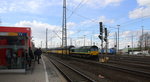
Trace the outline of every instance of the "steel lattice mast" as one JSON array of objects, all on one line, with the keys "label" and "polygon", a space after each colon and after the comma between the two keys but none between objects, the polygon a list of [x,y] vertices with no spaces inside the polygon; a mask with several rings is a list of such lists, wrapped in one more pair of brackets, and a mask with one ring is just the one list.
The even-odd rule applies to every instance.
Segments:
[{"label": "steel lattice mast", "polygon": [[67,23],[66,18],[66,0],[63,0],[63,14],[62,27],[62,47],[68,46],[67,45],[67,28],[66,21]]}]

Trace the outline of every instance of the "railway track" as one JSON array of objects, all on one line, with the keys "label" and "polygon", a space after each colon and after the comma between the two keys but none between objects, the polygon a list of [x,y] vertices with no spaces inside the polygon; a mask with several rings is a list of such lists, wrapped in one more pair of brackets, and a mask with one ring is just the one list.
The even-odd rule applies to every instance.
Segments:
[{"label": "railway track", "polygon": [[[145,69],[133,68],[132,67],[128,67],[128,66],[117,65],[117,64],[110,64],[110,63],[99,63],[99,62],[95,62],[95,61],[84,60],[82,59],[82,60],[81,59],[75,58],[75,60],[80,61],[80,62],[91,63],[91,64],[99,65],[105,67],[105,68],[113,69],[113,70],[118,70],[119,71],[135,75],[137,76],[144,77],[144,78],[150,78],[150,71],[148,69],[146,70]],[[148,68],[150,67],[148,66]],[[146,65],[147,68],[147,65]],[[74,59],[74,58],[73,58]],[[145,65],[144,65],[145,66]]]},{"label": "railway track", "polygon": [[146,70],[139,69],[125,66],[122,66],[114,64],[99,64],[102,65],[105,67],[110,68],[116,70],[117,70],[131,74],[132,74],[143,77],[150,78],[150,71]]},{"label": "railway track", "polygon": [[149,68],[150,70],[150,65],[143,64],[131,62],[117,61],[116,61],[111,60],[107,62],[113,64],[117,64],[121,65],[135,68],[144,69],[150,71]]},{"label": "railway track", "polygon": [[[76,67],[80,69],[85,71],[84,74],[88,73],[92,75],[95,75],[98,79],[100,74],[101,75],[104,76],[105,79],[107,79],[107,81],[100,81],[103,82],[120,82],[124,81],[131,82],[148,82],[150,81],[149,77],[150,79],[150,71],[147,72],[146,70],[141,70],[134,68],[133,68],[126,66],[119,65],[115,64],[107,63],[101,63],[94,61],[85,59],[81,59],[72,57],[69,57],[69,60],[63,60],[62,58],[62,61],[66,63],[67,61],[67,65],[68,65],[74,68]],[[57,60],[61,58],[55,57],[53,57],[57,59]],[[99,82],[98,80],[97,82]]]},{"label": "railway track", "polygon": [[56,67],[66,78],[68,81],[69,82],[97,82],[95,80],[89,77],[81,72],[66,64],[61,61],[53,59],[49,57],[49,59]]},{"label": "railway track", "polygon": [[124,62],[129,63],[141,64],[146,65],[150,65],[150,61],[144,61],[140,60],[128,59],[111,59],[111,57],[109,61]]},{"label": "railway track", "polygon": [[149,61],[150,63],[150,57],[146,56],[120,56],[112,55],[106,55],[111,58],[110,59],[114,60],[118,60],[116,61],[121,60],[126,60],[131,61],[144,62],[142,63],[147,62],[150,64]]}]

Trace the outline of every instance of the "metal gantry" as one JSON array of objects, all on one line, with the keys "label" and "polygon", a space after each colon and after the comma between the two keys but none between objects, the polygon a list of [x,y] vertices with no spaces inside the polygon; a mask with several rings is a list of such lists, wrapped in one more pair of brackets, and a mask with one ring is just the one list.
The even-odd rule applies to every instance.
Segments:
[{"label": "metal gantry", "polygon": [[[63,0],[63,14],[62,27],[62,47],[66,47],[67,49],[67,28],[66,21],[67,23],[66,16],[66,0]],[[67,53],[67,52],[66,51],[66,53]]]}]

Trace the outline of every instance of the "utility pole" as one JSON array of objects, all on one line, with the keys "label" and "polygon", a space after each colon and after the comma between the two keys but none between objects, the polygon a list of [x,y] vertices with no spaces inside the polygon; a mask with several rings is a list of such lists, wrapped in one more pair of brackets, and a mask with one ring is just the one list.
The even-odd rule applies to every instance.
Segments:
[{"label": "utility pole", "polygon": [[131,39],[132,37],[132,56],[133,54],[133,33]]},{"label": "utility pole", "polygon": [[143,27],[145,26],[141,26],[142,28],[142,36],[141,47],[142,55],[143,53],[143,45],[144,41],[143,36],[144,36],[144,32]]},{"label": "utility pole", "polygon": [[118,29],[118,53],[119,51],[119,29],[120,25],[117,25]]},{"label": "utility pole", "polygon": [[42,47],[42,40],[41,42],[41,49]]},{"label": "utility pole", "polygon": [[72,38],[70,38],[70,45],[72,45]]},{"label": "utility pole", "polygon": [[[65,50],[65,54],[67,54],[67,27],[66,22],[67,22],[66,17],[66,0],[63,0],[63,14],[62,27],[62,47],[65,47],[66,49]],[[62,53],[63,55],[63,51],[62,49]]]},{"label": "utility pole", "polygon": [[116,46],[116,32],[114,32],[114,49]]},{"label": "utility pole", "polygon": [[77,46],[76,44],[76,40],[74,40],[74,45]]},{"label": "utility pole", "polygon": [[92,42],[92,35],[91,38],[91,47],[93,45]]},{"label": "utility pole", "polygon": [[93,42],[93,45],[95,45],[95,42]]},{"label": "utility pole", "polygon": [[85,45],[85,36],[87,35],[84,35],[84,47]]},{"label": "utility pole", "polygon": [[52,43],[53,44],[52,40],[53,42],[53,37],[51,37],[51,47],[53,46]]},{"label": "utility pole", "polygon": [[48,46],[47,41],[47,37],[48,29],[46,27],[46,51],[47,49],[47,44]]},{"label": "utility pole", "polygon": [[79,40],[78,43],[79,45],[77,46],[82,46],[81,42]]},{"label": "utility pole", "polygon": [[117,39],[117,32],[115,32],[116,39],[116,43],[115,48],[116,46],[116,52],[118,52],[118,46],[117,42],[118,44]]}]

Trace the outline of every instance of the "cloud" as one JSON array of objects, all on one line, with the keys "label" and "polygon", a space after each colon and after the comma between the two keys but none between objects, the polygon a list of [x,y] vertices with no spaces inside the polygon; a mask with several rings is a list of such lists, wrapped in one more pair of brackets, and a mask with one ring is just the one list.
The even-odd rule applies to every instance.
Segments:
[{"label": "cloud", "polygon": [[[43,41],[43,45],[44,45],[43,47],[45,47],[45,39],[46,33],[46,28],[48,28],[48,43],[49,43],[48,45],[55,47],[56,47],[60,46],[62,35],[62,27],[54,25],[52,25],[45,23],[34,20],[32,21],[21,21],[15,24],[15,26],[20,27],[31,27],[32,31],[32,34],[34,42],[36,46],[36,47],[40,47],[41,45],[41,41]],[[71,34],[72,36],[75,32],[71,30],[68,30],[67,33],[67,34],[69,38]],[[76,24],[72,22],[68,22],[70,23],[66,23],[71,27],[75,25]],[[51,40],[52,38],[54,44],[51,45]]]},{"label": "cloud", "polygon": [[76,23],[72,22],[68,22],[67,25],[68,28],[71,28],[76,26]]},{"label": "cloud", "polygon": [[58,2],[54,4],[54,2],[53,1],[45,0],[1,0],[0,3],[1,4],[0,7],[0,13],[13,12],[21,12],[36,13],[40,13],[40,11],[44,10],[44,9],[54,5],[58,5]]},{"label": "cloud", "polygon": [[113,33],[109,33],[108,36],[110,37],[114,37],[115,35],[114,31]]},{"label": "cloud", "polygon": [[150,1],[148,0],[137,0],[137,2],[139,5],[140,6],[150,6]]},{"label": "cloud", "polygon": [[[0,0],[0,13],[13,12],[22,12],[27,13],[25,12],[32,13],[41,13],[42,10],[43,12],[43,10],[51,8],[53,6],[62,6],[62,0]],[[110,5],[115,6],[119,4],[122,0],[84,0],[83,3],[84,4],[89,7],[94,8],[105,7]],[[82,1],[80,0],[68,0],[67,3],[68,6],[75,7]]]},{"label": "cloud", "polygon": [[[43,42],[44,47],[43,45],[44,48],[45,45],[45,32],[46,28],[48,28],[48,32],[49,36],[48,34],[49,41],[48,45],[55,47],[57,47],[61,45],[61,39],[57,36],[61,37],[61,30],[62,28],[60,26],[52,25],[45,23],[34,20],[35,21],[21,21],[15,24],[15,26],[21,27],[19,26],[26,27],[31,27],[32,29],[32,33],[34,41],[35,42],[37,47],[39,47],[42,40]],[[120,34],[120,48],[123,48],[128,45],[131,45],[131,35],[134,34],[132,35],[137,36],[133,38],[138,38],[141,34],[141,30],[137,30],[133,31],[125,31],[121,33]],[[109,43],[109,47],[114,47],[114,33],[112,33],[110,34]],[[82,37],[83,38],[76,38],[78,39],[73,38],[73,40],[76,40],[76,45],[79,46],[83,45],[84,44],[83,35]],[[100,41],[98,37],[99,34],[95,34],[94,36],[93,34],[93,42],[99,46],[100,45]],[[75,31],[73,30],[68,30],[68,37],[71,37],[69,36],[75,34]],[[90,39],[87,38],[89,37],[85,37],[86,41],[85,45],[90,45],[91,43]],[[71,26],[73,26],[77,24],[73,22],[68,22],[70,23],[66,23]],[[88,34],[88,30],[87,32],[83,32],[83,34],[82,35]],[[68,38],[68,46],[70,43],[70,38]],[[53,44],[51,44],[51,36],[53,40]],[[75,41],[73,41],[73,45],[75,45]],[[137,45],[136,43],[138,42],[134,41],[136,42],[135,45]],[[146,30],[143,32],[147,32]],[[82,36],[78,36],[80,37]],[[56,32],[53,32],[54,31]]]},{"label": "cloud", "polygon": [[82,1],[83,3],[84,4],[88,6],[89,7],[96,8],[110,6],[108,5],[114,6],[119,5],[122,0],[72,0],[68,2],[68,5],[72,6],[70,5],[76,6],[78,4]]},{"label": "cloud", "polygon": [[[52,25],[45,23],[40,22],[33,20],[35,21],[21,21],[15,24],[15,26],[20,27],[31,27],[32,31],[32,33],[33,39],[36,44],[36,46],[39,46],[42,40],[44,44],[45,40],[46,27],[47,29],[48,27],[48,37],[51,37],[51,35],[56,35],[53,37],[59,37],[52,31],[56,31],[56,32],[61,29],[61,27],[53,25]],[[56,42],[61,40],[58,39],[60,38],[54,38],[59,40],[56,40]],[[61,35],[60,31],[58,34],[59,35]]]},{"label": "cloud", "polygon": [[147,8],[141,7],[139,8],[138,8],[130,12],[129,13],[129,18],[133,19],[138,18],[145,17],[149,17],[150,15],[150,7],[145,7]]},{"label": "cloud", "polygon": [[138,8],[134,9],[134,10],[129,12],[129,18],[134,19],[144,17],[149,17],[150,15],[150,0],[137,0],[138,6]]},{"label": "cloud", "polygon": [[45,23],[39,22],[35,20],[32,21],[21,21],[15,24],[15,26],[28,26],[35,30],[39,29],[40,32],[42,30],[40,29],[47,28],[51,30],[55,30],[61,27],[53,25],[52,25]]},{"label": "cloud", "polygon": [[100,16],[97,21],[97,22],[101,22],[99,21],[106,23],[114,23],[114,20],[112,19],[108,19],[104,16]]}]

